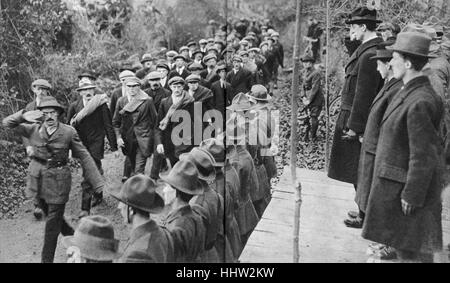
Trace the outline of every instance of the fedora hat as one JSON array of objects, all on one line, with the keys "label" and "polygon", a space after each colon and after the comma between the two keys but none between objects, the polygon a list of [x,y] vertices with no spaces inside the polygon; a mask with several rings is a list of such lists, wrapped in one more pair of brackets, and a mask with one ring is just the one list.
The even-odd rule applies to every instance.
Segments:
[{"label": "fedora hat", "polygon": [[219,142],[220,141],[214,138],[210,138],[205,140],[200,143],[200,148],[210,153],[214,159],[213,167],[223,167],[225,163],[225,149],[224,144]]},{"label": "fedora hat", "polygon": [[52,87],[50,83],[46,80],[42,79],[38,79],[32,82],[32,87],[39,87],[47,89],[52,89]]},{"label": "fedora hat", "polygon": [[198,175],[199,173],[195,164],[188,160],[184,159],[177,162],[168,174],[160,174],[160,179],[175,188],[175,189],[190,195],[198,195],[203,194],[204,190],[203,185],[199,181]]},{"label": "fedora hat", "polygon": [[81,80],[79,83],[79,87],[75,90],[79,92],[80,91],[90,89],[95,89],[96,87],[96,85],[89,80]]},{"label": "fedora hat", "polygon": [[189,153],[184,153],[179,156],[180,160],[185,159],[190,161],[194,163],[197,168],[198,172],[198,178],[205,181],[214,181],[216,176],[213,164],[214,164],[214,157],[207,151],[203,149],[197,147],[192,149]]},{"label": "fedora hat", "polygon": [[375,9],[371,10],[366,7],[360,7],[356,9],[350,14],[350,19],[345,22],[347,24],[354,24],[371,22],[378,23],[382,23],[382,21],[381,20],[377,20],[377,12]]},{"label": "fedora hat", "polygon": [[254,85],[253,85],[249,93],[247,94],[249,98],[253,99],[257,101],[269,101],[273,98],[269,95],[268,96],[268,92],[267,88],[262,85],[258,84]]},{"label": "fedora hat", "polygon": [[436,58],[433,55],[429,55],[431,40],[431,38],[425,34],[417,32],[402,32],[398,34],[395,44],[391,46],[386,47],[386,49],[401,53],[420,57],[431,58]]},{"label": "fedora hat", "polygon": [[75,231],[73,236],[67,236],[62,239],[63,245],[67,248],[74,246],[80,248],[81,256],[87,259],[99,261],[111,261],[119,257],[118,248],[119,244],[119,240],[115,239],[113,226],[110,220],[104,216],[96,215],[84,217],[80,221],[80,223]]},{"label": "fedora hat", "polygon": [[47,96],[43,98],[40,103],[37,107],[38,110],[41,110],[45,108],[54,108],[58,109],[62,114],[64,111],[64,107],[60,104],[58,102],[55,97],[49,96]]},{"label": "fedora hat", "polygon": [[254,105],[254,103],[252,103],[247,95],[241,92],[242,93],[239,93],[233,98],[232,103],[231,105],[226,108],[233,111],[246,111],[251,109]]},{"label": "fedora hat", "polygon": [[108,191],[113,197],[122,202],[132,207],[151,213],[157,214],[161,212],[164,207],[164,201],[162,197],[156,192],[157,185],[152,179],[144,175],[140,174],[134,176],[130,178],[121,186],[117,186]]}]

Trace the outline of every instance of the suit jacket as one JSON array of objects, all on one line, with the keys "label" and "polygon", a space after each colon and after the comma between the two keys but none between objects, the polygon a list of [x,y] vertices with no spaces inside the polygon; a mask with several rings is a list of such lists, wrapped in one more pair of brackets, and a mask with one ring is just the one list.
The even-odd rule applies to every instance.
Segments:
[{"label": "suit jacket", "polygon": [[232,94],[233,99],[235,95],[241,92],[246,93],[250,91],[252,84],[252,79],[251,81],[252,73],[247,70],[243,68],[241,68],[235,75],[234,70],[232,70],[227,74],[226,81],[230,83],[233,90]]},{"label": "suit jacket", "polygon": [[174,244],[173,239],[169,231],[165,228],[160,227],[156,222],[150,219],[149,221],[131,231],[131,235],[120,259],[120,262],[127,263],[161,263],[174,262],[175,259],[174,254]]},{"label": "suit jacket", "polygon": [[[116,138],[112,124],[112,120],[110,112],[106,104],[104,104],[99,107],[91,114],[83,119],[75,128],[77,131],[81,140],[93,157],[98,160],[104,159],[104,144],[105,136],[107,137],[112,151],[117,151],[117,143]],[[80,99],[78,101],[70,104],[67,116],[67,121],[69,121],[84,108],[83,101],[84,100]]]},{"label": "suit jacket", "polygon": [[380,75],[377,70],[376,60],[371,60],[370,58],[376,55],[376,46],[382,42],[381,38],[377,37],[360,45],[350,58],[345,68],[345,81],[342,93],[341,104],[341,109],[346,110],[350,110],[350,115],[347,122],[347,127],[353,130],[357,133],[363,133],[366,124],[370,106],[377,93],[378,93],[382,85],[382,80]]},{"label": "suit jacket", "polygon": [[217,74],[215,69],[213,70],[208,74],[208,70],[206,69],[200,73],[200,76],[209,83],[209,85],[213,85],[212,84],[220,79],[219,75]]},{"label": "suit jacket", "polygon": [[155,137],[155,129],[157,125],[157,115],[152,98],[150,97],[146,100],[132,113],[121,110],[128,104],[128,97],[121,97],[118,101],[113,120],[113,125],[119,132],[125,143],[125,148],[129,148],[132,147],[135,141],[146,158],[153,154],[154,144],[159,144],[158,137]]},{"label": "suit jacket", "polygon": [[[374,168],[373,180],[364,223],[362,236],[366,239],[391,246],[395,248],[414,252],[431,253],[442,249],[442,232],[441,215],[442,211],[441,194],[443,187],[443,175],[444,166],[442,141],[439,137],[439,126],[443,116],[444,108],[442,100],[434,91],[427,77],[421,76],[410,80],[388,106],[381,121],[380,135],[377,147]],[[416,208],[411,215],[405,216],[402,211],[401,198]]]},{"label": "suit jacket", "polygon": [[212,99],[214,107],[214,109],[216,109],[222,113],[223,117],[225,117],[226,109],[226,107],[230,106],[232,101],[233,97],[232,98],[233,90],[231,84],[227,82],[223,82],[225,83],[225,88],[222,88],[220,80],[215,82],[211,85],[211,90],[213,94],[213,99]]},{"label": "suit jacket", "polygon": [[166,89],[162,87],[161,87],[156,90],[152,90],[151,88],[148,88],[144,90],[153,100],[155,107],[156,110],[159,110],[160,105],[162,100],[165,98],[169,97],[171,94],[171,92]]},{"label": "suit jacket", "polygon": [[310,102],[309,107],[317,106],[321,107],[324,103],[324,99],[321,82],[322,82],[322,75],[320,71],[312,69],[304,74],[303,85],[303,89],[305,90],[306,94],[307,97]]},{"label": "suit jacket", "polygon": [[385,84],[373,102],[370,111],[364,135],[358,169],[358,185],[355,200],[360,210],[366,211],[367,201],[370,193],[370,189],[373,178],[373,172],[375,157],[380,131],[380,124],[387,107],[403,85],[403,80],[392,79]]},{"label": "suit jacket", "polygon": [[172,77],[179,76],[183,78],[184,79],[185,79],[192,73],[187,70],[187,68],[186,66],[183,70],[182,74],[179,74],[176,69],[176,68],[171,71],[168,76],[169,81]]},{"label": "suit jacket", "polygon": [[74,157],[80,159],[81,164],[85,171],[85,177],[92,186],[95,191],[102,190],[104,184],[104,180],[99,172],[93,159],[80,140],[76,130],[72,127],[59,122],[56,132],[49,136],[43,125],[35,123],[33,124],[25,123],[22,114],[22,110],[3,119],[3,126],[10,128],[14,128],[19,135],[29,139],[30,144],[33,148],[34,152],[28,169],[27,192],[26,190],[27,197],[38,197],[43,199],[50,204],[64,204],[68,201],[71,188],[71,174],[70,167],[66,165],[51,168],[42,162],[42,160],[49,160],[67,162],[69,158],[69,150],[71,150]]},{"label": "suit jacket", "polygon": [[162,226],[168,229],[170,232],[174,241],[175,258],[175,262],[194,262],[204,250],[205,242],[205,230],[202,218],[194,212],[189,204],[175,209],[172,209],[171,205],[166,206],[165,210],[169,212],[167,214],[163,213],[161,220]]},{"label": "suit jacket", "polygon": [[117,105],[117,101],[122,97],[122,88],[121,86],[119,87],[114,89],[111,95],[110,102],[110,108],[111,116],[114,117],[115,111]]}]

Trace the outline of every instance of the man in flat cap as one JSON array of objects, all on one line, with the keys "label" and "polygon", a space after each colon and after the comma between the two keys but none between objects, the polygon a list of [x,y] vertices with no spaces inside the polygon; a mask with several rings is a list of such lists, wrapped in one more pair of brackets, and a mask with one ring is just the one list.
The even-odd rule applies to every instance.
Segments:
[{"label": "man in flat cap", "polygon": [[141,82],[137,77],[132,77],[125,80],[126,88],[128,95],[120,98],[117,103],[117,107],[113,119],[113,124],[119,147],[121,147],[124,154],[129,157],[134,174],[143,174],[147,160],[153,153],[154,142],[158,143],[154,136],[157,120],[157,113],[154,104],[153,99],[140,89]]},{"label": "man in flat cap", "polygon": [[195,63],[203,65],[203,61],[202,61],[204,56],[203,52],[199,49],[198,48],[196,49],[192,52],[192,55],[193,63]]},{"label": "man in flat cap", "polygon": [[167,65],[169,66],[170,71],[172,71],[176,66],[174,58],[179,54],[175,51],[171,50],[172,51],[168,51],[166,54]]},{"label": "man in flat cap", "polygon": [[150,72],[155,70],[154,62],[155,60],[151,54],[144,54],[141,60],[141,63],[143,66],[144,67],[136,72],[136,77],[137,77],[142,80],[143,79],[144,79],[146,75]]},{"label": "man in flat cap", "polygon": [[[191,150],[193,146],[193,129],[194,115],[194,98],[185,91],[185,80],[177,75],[169,80],[169,85],[172,91],[172,93],[170,97],[163,99],[158,110],[158,121],[156,131],[155,140],[159,143],[156,143],[156,150],[158,154],[162,154],[170,160],[172,167],[177,162],[180,154]],[[191,123],[190,131],[182,131],[183,137],[175,140],[172,139],[172,133],[175,127],[178,131],[182,122],[187,122]],[[185,113],[185,110],[189,115],[189,121],[173,121],[172,118],[175,114]],[[173,133],[178,134],[177,139],[180,133]],[[183,139],[184,143],[180,140]]]},{"label": "man in flat cap", "polygon": [[186,68],[187,58],[182,55],[178,55],[174,57],[176,66],[175,65],[175,69],[170,72],[168,77],[170,81],[170,79],[176,76],[182,77],[184,79],[191,74]]},{"label": "man in flat cap", "polygon": [[204,79],[211,85],[219,79],[219,78],[216,71],[217,62],[217,58],[218,57],[213,54],[208,54],[210,55],[206,55],[203,59],[203,61],[207,68],[200,73],[200,76]]},{"label": "man in flat cap", "polygon": [[168,84],[169,79],[168,76],[171,70],[167,63],[159,63],[158,65],[157,63],[156,70],[158,73],[159,71],[161,75],[160,84],[162,87],[170,92],[170,88]]},{"label": "man in flat cap", "polygon": [[[190,51],[189,47],[185,46],[182,46],[179,50],[179,55],[183,56],[185,58],[186,62],[186,63],[190,63],[192,60],[191,61]],[[177,59],[175,58],[174,58],[175,60]]]},{"label": "man in flat cap", "polygon": [[69,158],[69,150],[71,150],[74,157],[79,158],[86,173],[86,177],[96,193],[103,190],[104,182],[91,156],[80,140],[74,128],[59,122],[59,117],[63,116],[64,108],[52,97],[45,97],[37,107],[41,112],[40,116],[26,112],[20,111],[7,117],[3,120],[3,126],[16,130],[19,135],[28,138],[32,148],[30,165],[28,171],[28,177],[26,193],[27,197],[38,198],[41,206],[47,216],[41,259],[43,263],[53,263],[59,233],[65,236],[73,235],[74,231],[67,223],[64,218],[65,205],[69,199],[71,187],[71,170],[68,164]]},{"label": "man in flat cap", "polygon": [[216,69],[217,74],[220,79],[211,84],[211,90],[213,94],[213,99],[212,97],[214,108],[222,113],[222,116],[225,123],[226,111],[226,107],[230,106],[233,98],[232,96],[233,92],[231,84],[226,81],[226,77],[227,73],[226,66],[225,64],[219,64]]},{"label": "man in flat cap", "polygon": [[[195,41],[191,41],[189,42],[188,42],[186,46],[189,48],[189,58],[192,58],[192,60],[194,56],[194,52],[197,48],[198,50],[197,43]],[[181,54],[181,51],[180,52]]]},{"label": "man in flat cap", "polygon": [[[382,85],[382,81],[380,75],[376,70],[377,66],[375,60],[370,60],[376,53],[376,46],[382,42],[382,38],[378,37],[375,31],[377,23],[382,22],[377,19],[376,10],[370,10],[365,7],[360,7],[353,12],[351,18],[346,23],[350,25],[350,38],[363,41],[362,43],[350,58],[345,68],[346,78],[342,92],[340,113],[336,125],[331,152],[328,176],[333,179],[352,184],[357,191],[357,177],[358,167],[361,145],[359,141],[359,136],[363,135],[366,124],[370,106],[375,97]],[[349,218],[343,222],[349,227],[361,228],[364,220],[364,213],[360,210],[359,212],[349,212]]]},{"label": "man in flat cap", "polygon": [[233,65],[233,69],[229,72],[228,72],[226,80],[230,83],[233,91],[232,95],[233,99],[236,94],[241,92],[246,93],[251,90],[252,83],[251,76],[251,72],[243,68],[242,63],[243,65],[243,59],[239,56],[234,56],[232,61]]},{"label": "man in flat cap", "polygon": [[433,252],[442,251],[442,223],[441,219],[442,209],[441,195],[443,187],[443,167],[444,163],[442,142],[439,136],[439,128],[444,112],[443,102],[433,89],[428,78],[423,75],[422,69],[428,60],[431,40],[427,35],[415,32],[400,32],[395,44],[386,48],[394,51],[390,63],[395,78],[403,80],[404,86],[394,97],[384,113],[380,126],[380,131],[374,164],[374,172],[367,206],[362,235],[365,239],[391,246],[396,249],[399,260],[407,262],[433,262]]},{"label": "man in flat cap", "polygon": [[[81,98],[69,105],[67,116],[67,120],[76,130],[83,144],[87,149],[94,161],[99,172],[103,175],[102,165],[101,161],[104,156],[104,141],[107,136],[112,153],[118,150],[116,138],[112,124],[112,117],[107,105],[106,95],[95,94],[96,85],[89,81],[81,81],[77,90]],[[88,181],[86,172],[83,169],[83,181],[81,185],[82,189],[82,201],[80,218],[89,215],[91,208],[91,201],[93,207],[99,204],[102,200],[102,192],[94,194],[92,186]]]},{"label": "man in flat cap", "polygon": [[175,261],[175,249],[173,239],[168,229],[161,227],[153,220],[151,215],[157,215],[161,213],[164,207],[164,199],[156,192],[157,186],[153,180],[146,176],[141,174],[132,177],[124,183],[121,187],[117,187],[111,190],[110,194],[119,201],[118,207],[125,222],[131,226],[130,237],[124,249],[124,251],[119,261],[123,263],[163,263]]},{"label": "man in flat cap", "polygon": [[199,42],[199,48],[202,53],[203,51],[203,54],[206,54],[207,50],[206,47],[208,43],[209,42],[205,39],[200,39]]}]

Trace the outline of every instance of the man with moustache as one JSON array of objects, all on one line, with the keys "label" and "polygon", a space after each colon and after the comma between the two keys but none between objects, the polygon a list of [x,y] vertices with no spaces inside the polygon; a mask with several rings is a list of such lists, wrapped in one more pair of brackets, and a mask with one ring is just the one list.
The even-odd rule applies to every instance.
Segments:
[{"label": "man with moustache", "polygon": [[[107,105],[106,95],[95,95],[96,86],[90,81],[81,81],[77,90],[82,98],[71,104],[68,109],[67,120],[76,130],[83,144],[88,150],[96,165],[100,173],[103,174],[101,159],[104,157],[104,144],[105,136],[107,137],[112,151],[117,151],[117,143],[113,128],[111,115]],[[91,203],[93,208],[102,201],[103,196],[102,192],[97,193],[93,193],[91,184],[87,181],[85,169],[83,175],[84,179],[81,185],[82,189],[82,201],[80,218],[90,215]]]},{"label": "man with moustache", "polygon": [[[345,68],[346,78],[342,92],[341,103],[341,110],[338,118],[336,124],[331,152],[328,174],[329,178],[348,183],[353,184],[357,191],[357,177],[358,167],[361,145],[359,141],[359,136],[363,135],[366,124],[370,106],[381,86],[382,82],[380,75],[376,70],[376,62],[369,59],[376,55],[376,46],[382,42],[381,38],[377,36],[375,29],[377,24],[381,22],[377,18],[376,10],[370,10],[365,7],[361,7],[352,12],[351,19],[345,22],[350,25],[350,38],[357,40],[361,40],[362,42],[350,58]],[[356,228],[361,228],[364,220],[364,212],[360,210],[359,212],[349,212],[349,218],[344,220],[344,224],[349,227]]]},{"label": "man with moustache", "polygon": [[45,97],[37,108],[41,111],[40,115],[20,111],[7,117],[3,121],[4,126],[15,130],[21,136],[28,138],[32,148],[31,161],[28,171],[28,176],[26,196],[40,199],[42,208],[47,215],[41,259],[43,263],[53,263],[59,233],[65,236],[73,235],[74,231],[67,223],[64,218],[65,205],[69,199],[69,195],[71,188],[71,172],[68,163],[70,149],[74,157],[79,158],[82,166],[86,172],[86,177],[95,192],[102,192],[104,185],[104,181],[97,168],[93,159],[80,140],[74,128],[59,122],[59,117],[63,116],[64,108],[52,97]]},{"label": "man with moustache", "polygon": [[207,68],[200,73],[200,76],[205,80],[211,85],[218,80],[219,80],[219,78],[216,72],[217,61],[217,57],[213,54],[209,54],[203,58],[203,62],[206,66]]}]

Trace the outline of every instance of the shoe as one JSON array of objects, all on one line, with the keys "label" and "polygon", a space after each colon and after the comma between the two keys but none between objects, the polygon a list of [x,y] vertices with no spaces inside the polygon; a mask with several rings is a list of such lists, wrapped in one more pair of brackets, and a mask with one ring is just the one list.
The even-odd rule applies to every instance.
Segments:
[{"label": "shoe", "polygon": [[33,214],[36,220],[40,220],[42,219],[44,215],[44,211],[39,207],[35,207]]},{"label": "shoe", "polygon": [[351,218],[344,220],[344,224],[348,227],[352,228],[361,229],[363,225],[363,218],[362,220],[359,216],[356,218]]},{"label": "shoe", "polygon": [[359,212],[355,211],[349,211],[348,213],[348,217],[351,218],[357,218],[359,216]]},{"label": "shoe", "polygon": [[83,210],[82,210],[78,216],[78,219],[81,219],[90,215],[89,211]]}]

